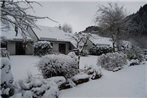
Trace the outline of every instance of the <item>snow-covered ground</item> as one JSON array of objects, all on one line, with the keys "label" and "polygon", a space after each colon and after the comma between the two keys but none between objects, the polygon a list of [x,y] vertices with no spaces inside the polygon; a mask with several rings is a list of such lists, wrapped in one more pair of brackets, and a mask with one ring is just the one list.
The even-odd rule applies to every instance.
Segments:
[{"label": "snow-covered ground", "polygon": [[58,98],[90,98],[107,97],[111,97],[115,98],[122,97],[128,98],[129,97],[143,98],[147,98],[147,83],[146,78],[147,65],[141,65],[139,66],[135,66],[127,68],[124,69],[117,72],[111,72],[104,70],[102,70],[103,74],[103,77],[100,79],[91,81],[84,84],[82,84],[74,88],[66,90],[61,91],[60,97]]},{"label": "snow-covered ground", "polygon": [[[76,86],[75,88],[64,90],[61,91],[60,94],[59,98],[84,98],[111,97],[130,97],[143,98],[147,97],[147,79],[146,81],[147,75],[147,61],[146,64],[137,66],[128,67],[121,70],[117,72],[111,72],[104,70],[102,70],[103,76],[102,78],[97,80],[93,80],[89,82]],[[12,70],[13,76],[14,74],[14,79],[17,80],[25,78],[29,72],[30,73],[34,75],[39,74],[41,74],[40,73],[35,65],[39,61],[39,57],[33,56],[11,56]],[[97,57],[98,56],[90,56],[86,57],[81,57],[80,68],[82,68],[86,65],[96,65]]]},{"label": "snow-covered ground", "polygon": [[39,57],[35,56],[27,56],[23,55],[25,56],[10,56],[10,59],[12,70],[13,75],[15,80],[18,80],[26,78],[28,74],[30,74],[35,75],[40,74],[36,66],[37,62],[39,61]]}]

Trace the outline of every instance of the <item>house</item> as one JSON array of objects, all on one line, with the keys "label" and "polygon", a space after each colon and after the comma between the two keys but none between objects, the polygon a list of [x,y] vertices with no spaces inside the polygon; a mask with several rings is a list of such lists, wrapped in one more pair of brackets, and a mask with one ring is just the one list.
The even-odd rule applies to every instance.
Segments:
[{"label": "house", "polygon": [[[28,55],[33,54],[33,48],[32,44],[33,42],[32,38],[28,36],[27,35],[26,40],[24,43],[23,36],[20,32],[22,31],[18,30],[18,33],[16,37],[16,33],[13,27],[12,26],[12,25],[7,26],[7,27],[3,25],[1,27],[0,42],[1,40],[1,49],[9,50],[7,51],[12,55],[26,55],[24,54]],[[4,29],[2,28],[5,27]]]},{"label": "house", "polygon": [[[70,37],[73,36],[75,35],[71,33],[66,33],[58,27],[53,27],[41,26],[37,26],[40,28],[33,28],[33,30],[30,28],[28,28],[28,32],[29,32],[27,36],[26,41],[24,41],[23,36],[21,32],[22,31],[19,31],[17,36],[16,37],[16,33],[13,27],[11,26],[12,27],[7,27],[7,29],[2,29],[2,32],[0,36],[1,44],[1,48],[4,48],[8,50],[11,55],[32,55],[34,52],[33,43],[37,41],[49,41],[51,43],[52,47],[53,53],[60,53],[67,54],[71,51],[76,47],[76,42]],[[88,42],[87,43],[86,49],[88,50],[92,47],[94,46],[105,47],[111,47],[112,45],[111,39],[109,38],[107,38],[101,37],[95,34],[91,34],[91,36]]]},{"label": "house", "polygon": [[71,39],[69,35],[70,35],[69,33],[65,33],[64,31],[57,27],[51,27],[43,26],[39,26],[39,30],[38,28],[34,28],[33,31],[31,35],[35,34],[34,35],[35,39],[39,39],[36,41],[49,41],[51,43],[52,47],[53,53],[58,53],[67,54],[71,51],[72,51],[73,48],[75,48],[73,44],[72,44],[70,39]]},{"label": "house", "polygon": [[34,52],[33,43],[37,41],[49,41],[51,44],[53,48],[53,52],[56,53],[61,53],[66,54],[70,52],[74,47],[74,45],[70,42],[70,38],[68,33],[66,33],[58,28],[59,27],[53,27],[39,26],[39,28],[33,28],[33,31],[30,27],[28,30],[29,32],[27,36],[26,41],[24,41],[23,36],[19,30],[17,37],[16,34],[16,33],[13,27],[11,26],[10,28],[10,26],[5,29],[2,29],[2,31],[0,35],[1,44],[1,48],[7,49],[11,55],[32,55]]},{"label": "house", "polygon": [[107,48],[112,47],[112,42],[111,38],[106,37],[102,37],[96,34],[91,34],[91,35],[88,42],[87,41],[87,45],[86,49],[88,50],[92,48],[93,47],[106,47]]}]

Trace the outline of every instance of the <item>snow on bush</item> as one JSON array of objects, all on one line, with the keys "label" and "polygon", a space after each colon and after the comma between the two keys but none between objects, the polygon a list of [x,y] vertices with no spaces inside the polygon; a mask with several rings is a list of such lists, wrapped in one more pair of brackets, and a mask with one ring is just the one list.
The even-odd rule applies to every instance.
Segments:
[{"label": "snow on bush", "polygon": [[[62,84],[64,81],[65,83],[65,78],[63,77],[54,77],[46,79],[44,79],[41,77],[33,76],[35,77],[31,76],[28,76],[28,78],[24,80],[20,80],[18,83],[20,88],[19,93],[21,93],[18,98],[58,98],[59,94],[59,91],[58,86]],[[15,96],[13,97],[15,98]]]},{"label": "snow on bush", "polygon": [[90,76],[84,73],[80,73],[72,77],[72,80],[76,85],[81,84],[85,82],[88,82],[90,77]]},{"label": "snow on bush", "polygon": [[136,46],[134,46],[129,50],[128,50],[126,54],[127,54],[127,58],[130,60],[134,59],[138,59],[140,63],[141,62],[144,60],[144,57],[142,49]]},{"label": "snow on bush", "polygon": [[102,76],[101,67],[102,66],[97,66],[91,65],[89,66],[85,66],[84,68],[84,72],[89,75],[91,75],[91,79],[94,79],[92,80],[100,78]]},{"label": "snow on bush", "polygon": [[9,52],[5,49],[7,48],[0,48],[0,52],[1,50],[0,55],[1,57],[5,57],[10,58],[9,56]]},{"label": "snow on bush", "polygon": [[126,63],[127,65],[127,58],[125,54],[121,53],[114,52],[116,53],[110,53],[104,54],[98,57],[98,61],[97,64],[98,66],[101,65],[101,67],[106,69],[107,70],[112,71],[122,68]]},{"label": "snow on bush", "polygon": [[82,57],[83,56],[87,56],[89,53],[89,51],[85,49],[81,52]]},{"label": "snow on bush", "polygon": [[55,54],[43,56],[39,62],[37,66],[38,66],[39,70],[41,71],[44,78],[49,78],[53,76],[64,76],[65,78],[69,78],[73,76],[78,73],[78,61],[76,57],[73,53],[68,54],[70,55],[58,54],[56,54],[55,56]]},{"label": "snow on bush", "polygon": [[50,42],[46,41],[39,41],[35,43],[34,44],[34,55],[36,55],[41,56],[46,54],[50,54],[52,50],[52,44],[51,46]]},{"label": "snow on bush", "polygon": [[108,53],[111,53],[112,52],[112,48],[110,47],[101,47],[95,46],[97,47],[93,47],[89,49],[89,54],[94,55],[100,55]]},{"label": "snow on bush", "polygon": [[6,98],[12,96],[14,94],[14,90],[13,81],[14,81],[13,76],[11,70],[11,65],[8,58],[1,58],[1,96],[4,98]]}]

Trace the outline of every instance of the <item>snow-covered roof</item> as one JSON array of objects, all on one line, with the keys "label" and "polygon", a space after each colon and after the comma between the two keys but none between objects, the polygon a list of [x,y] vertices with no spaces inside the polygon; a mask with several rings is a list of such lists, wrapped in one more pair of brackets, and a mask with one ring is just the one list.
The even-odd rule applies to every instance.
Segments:
[{"label": "snow-covered roof", "polygon": [[62,29],[61,31],[58,27],[50,27],[42,26],[38,26],[39,28],[40,29],[36,28],[33,29],[35,33],[40,40],[44,40],[57,41],[69,41],[70,42],[69,34],[70,35],[69,33],[65,33]]},{"label": "snow-covered roof", "polygon": [[111,38],[103,37],[99,36],[95,34],[91,34],[90,41],[96,45],[101,46],[105,45],[110,46],[112,46],[112,43]]},{"label": "snow-covered roof", "polygon": [[[4,27],[2,24],[1,26],[0,29],[1,27],[0,37],[1,41],[2,39],[9,40],[23,40],[23,38],[22,34],[20,30],[18,30],[18,32],[17,36],[13,26],[12,25],[6,26]],[[27,39],[31,40],[31,37],[27,36]]]},{"label": "snow-covered roof", "polygon": [[[33,29],[35,33],[40,40],[44,40],[55,41],[64,41],[71,42],[75,47],[76,45],[76,44],[75,40],[70,37],[75,35],[71,33],[67,33],[62,30],[61,30],[57,27],[52,27],[42,26],[38,26],[39,28],[40,29],[36,28]],[[112,46],[112,43],[110,38],[102,37],[99,36],[95,34],[92,34],[91,38],[90,36],[90,41],[96,45],[105,45]]]}]

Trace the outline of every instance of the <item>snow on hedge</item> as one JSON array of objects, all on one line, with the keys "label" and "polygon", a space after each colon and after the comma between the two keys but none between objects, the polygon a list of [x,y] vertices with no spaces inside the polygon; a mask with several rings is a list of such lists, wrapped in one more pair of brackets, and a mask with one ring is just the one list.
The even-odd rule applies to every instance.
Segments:
[{"label": "snow on hedge", "polygon": [[59,90],[58,88],[64,81],[65,83],[65,78],[63,77],[54,77],[46,79],[41,78],[43,77],[32,76],[28,76],[28,78],[23,80],[19,80],[21,81],[17,82],[17,85],[14,85],[17,87],[16,90],[17,91],[13,97],[11,98],[58,98],[59,94]]},{"label": "snow on hedge", "polygon": [[127,58],[125,54],[121,53],[120,53],[114,52],[116,53],[110,53],[104,54],[98,57],[97,65],[101,65],[101,67],[106,69],[112,71],[116,70],[116,68],[122,68],[126,63],[127,65]]},{"label": "snow on hedge", "polygon": [[13,83],[14,79],[11,71],[11,66],[10,62],[8,58],[2,58],[0,59],[1,61],[1,68],[0,66],[1,70],[1,84],[0,82],[1,88],[0,86],[1,90],[1,96],[4,97],[9,97],[13,95],[14,94],[14,90]]},{"label": "snow on hedge", "polygon": [[47,55],[42,57],[37,65],[40,71],[41,71],[44,78],[49,78],[53,76],[63,76],[67,78],[69,78],[73,76],[78,73],[78,61],[76,57],[77,56],[73,56],[76,54],[71,53],[68,55],[60,54],[56,55],[58,54]]},{"label": "snow on hedge", "polygon": [[34,45],[34,54],[37,55],[41,56],[46,54],[50,54],[52,49],[52,46],[50,42],[48,41],[37,41],[39,42],[35,42]]}]

